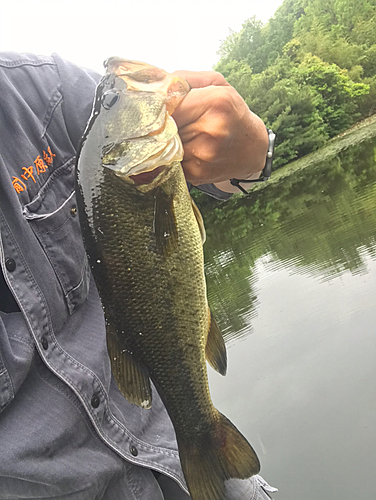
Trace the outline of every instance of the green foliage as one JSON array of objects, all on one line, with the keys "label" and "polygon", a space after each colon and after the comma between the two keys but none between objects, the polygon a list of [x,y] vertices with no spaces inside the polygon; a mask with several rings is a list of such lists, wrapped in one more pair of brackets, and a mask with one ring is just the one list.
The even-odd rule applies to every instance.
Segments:
[{"label": "green foliage", "polygon": [[321,98],[316,101],[318,111],[323,120],[327,125],[327,129],[330,137],[340,133],[350,126],[354,121],[354,116],[357,110],[357,98],[369,93],[369,85],[362,83],[354,83],[349,77],[346,71],[341,69],[336,65],[323,62],[319,57],[307,54],[300,65],[296,68],[302,85],[310,85]]},{"label": "green foliage", "polygon": [[326,31],[321,24],[315,22],[309,31],[301,34],[299,39],[301,42],[301,46],[304,53],[312,53],[319,57],[326,62],[335,64],[342,68],[350,70],[354,65],[358,64],[362,57],[365,49],[358,45],[350,43],[346,38],[340,37],[335,37],[332,32]]},{"label": "green foliage", "polygon": [[327,139],[339,134],[359,120],[375,112],[376,82],[376,0],[286,0],[265,26],[254,17],[246,20],[239,33],[232,32],[222,45],[219,52],[221,59],[216,67],[239,92],[253,111],[259,115],[277,134],[275,169],[320,147]]},{"label": "green foliage", "polygon": [[265,33],[261,31],[263,25],[261,21],[257,21],[254,16],[245,22],[239,33],[232,32],[228,38],[222,44],[219,53],[221,56],[221,60],[218,66],[217,70],[227,76],[222,66],[234,60],[248,65],[254,73],[261,72],[268,64],[268,56],[267,47],[265,43]]},{"label": "green foliage", "polygon": [[362,101],[359,107],[359,111],[361,112],[362,116],[370,116],[376,113],[376,75],[371,78],[367,78],[363,81],[368,84],[370,89],[369,92]]},{"label": "green foliage", "polygon": [[371,77],[376,75],[376,44],[375,44],[365,51],[363,55],[362,66],[364,70],[364,76],[367,77]]},{"label": "green foliage", "polygon": [[362,19],[358,19],[355,24],[354,28],[351,33],[349,37],[351,39],[352,43],[369,48],[376,44],[376,16],[374,11],[370,16]]}]

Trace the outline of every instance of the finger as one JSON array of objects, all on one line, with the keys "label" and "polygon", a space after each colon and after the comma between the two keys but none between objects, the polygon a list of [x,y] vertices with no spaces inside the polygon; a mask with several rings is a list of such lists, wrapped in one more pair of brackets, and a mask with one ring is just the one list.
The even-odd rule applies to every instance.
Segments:
[{"label": "finger", "polygon": [[187,160],[182,162],[182,165],[186,179],[192,184],[196,186],[202,184],[213,183],[228,180],[228,176],[222,175],[217,174],[215,168],[211,165],[203,162],[199,165],[196,164],[195,160]]},{"label": "finger", "polygon": [[215,113],[228,113],[228,108],[233,108],[233,103],[232,92],[226,88],[219,86],[208,86],[210,87],[192,89],[175,110],[172,115],[178,126],[180,128],[196,122],[208,111],[211,115]]},{"label": "finger", "polygon": [[179,135],[181,140],[183,144],[183,146],[186,146],[189,142],[193,140],[200,134],[199,130],[188,127],[184,127],[183,129],[179,129]]},{"label": "finger", "polygon": [[[214,140],[219,144],[226,144],[232,136],[231,122],[224,116],[219,113],[211,116],[204,115],[197,120],[184,126],[180,127],[178,133],[184,145],[194,140],[203,134],[203,141],[210,141]],[[197,144],[199,141],[196,141]]]},{"label": "finger", "polygon": [[203,164],[205,168],[204,162],[197,166],[196,159],[190,159],[188,160],[183,160],[181,164],[187,181],[196,186],[197,185],[204,184],[209,182],[209,176],[206,180],[205,170],[202,166]]},{"label": "finger", "polygon": [[218,162],[218,158],[220,157],[220,143],[217,139],[212,137],[205,133],[201,133],[195,137],[195,139],[186,143],[183,143],[184,153],[184,160],[192,159],[196,160],[197,165],[201,165],[203,163],[210,165]]},{"label": "finger", "polygon": [[[206,111],[208,107],[208,98],[210,97],[209,93],[206,99],[205,97],[208,89],[192,89],[184,99],[175,110],[172,116],[176,123],[179,128],[183,127],[188,124],[196,122]],[[201,95],[199,94],[204,93]]]},{"label": "finger", "polygon": [[222,74],[214,71],[203,71],[199,72],[180,70],[173,73],[177,75],[181,76],[186,79],[192,88],[201,88],[213,85],[216,86],[229,86],[229,83],[225,79]]},{"label": "finger", "polygon": [[187,179],[194,185],[211,182],[215,182],[227,179],[227,173],[224,176],[223,169],[219,168],[217,164],[214,160],[218,156],[216,152],[217,147],[213,140],[210,145],[207,140],[203,140],[203,144],[197,144],[197,141],[192,141],[184,146],[184,156],[182,164]]}]

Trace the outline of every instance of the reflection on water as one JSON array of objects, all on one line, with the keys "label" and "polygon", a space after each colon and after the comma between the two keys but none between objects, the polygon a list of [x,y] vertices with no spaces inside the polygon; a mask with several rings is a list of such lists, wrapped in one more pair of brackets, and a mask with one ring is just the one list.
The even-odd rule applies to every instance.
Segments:
[{"label": "reflection on water", "polygon": [[201,207],[209,237],[205,249],[209,302],[228,343],[229,369],[225,379],[210,370],[211,390],[215,404],[234,421],[255,447],[260,457],[265,478],[280,488],[277,500],[305,500],[354,498],[364,500],[375,497],[374,481],[376,436],[376,298],[376,141],[372,140],[348,149],[333,159],[302,171],[236,202],[213,207]]}]

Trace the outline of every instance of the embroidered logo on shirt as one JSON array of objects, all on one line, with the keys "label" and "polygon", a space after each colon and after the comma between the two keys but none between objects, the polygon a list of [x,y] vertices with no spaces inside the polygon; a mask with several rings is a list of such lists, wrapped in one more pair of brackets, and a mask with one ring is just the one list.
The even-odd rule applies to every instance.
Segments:
[{"label": "embroidered logo on shirt", "polygon": [[32,180],[36,184],[35,176],[39,176],[42,172],[43,174],[53,162],[53,159],[56,155],[52,153],[52,152],[49,146],[46,153],[43,149],[43,159],[40,154],[34,161],[34,165],[31,165],[27,167],[22,167],[23,174],[19,175],[23,180],[13,175],[13,179],[12,183],[15,190],[18,193],[25,191],[27,188],[25,182]]}]

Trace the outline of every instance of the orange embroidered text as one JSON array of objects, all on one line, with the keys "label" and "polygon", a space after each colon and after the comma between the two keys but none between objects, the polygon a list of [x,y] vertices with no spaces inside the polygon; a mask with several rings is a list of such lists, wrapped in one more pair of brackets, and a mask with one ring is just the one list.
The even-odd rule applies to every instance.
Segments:
[{"label": "orange embroidered text", "polygon": [[13,186],[17,193],[19,193],[27,189],[25,183],[18,178],[14,176],[13,175],[13,180],[12,182]]},{"label": "orange embroidered text", "polygon": [[43,151],[43,157],[45,162],[46,162],[50,167],[53,162],[53,157],[57,156],[56,155],[52,153],[52,152],[49,146],[47,152]]},{"label": "orange embroidered text", "polygon": [[[46,172],[49,166],[51,166],[53,162],[53,159],[56,155],[52,153],[51,149],[49,146],[47,149],[47,154],[43,149],[43,160],[40,154],[34,161],[36,172],[37,177],[42,173]],[[23,173],[21,176],[26,182],[30,179],[35,183],[36,182],[34,170],[34,166],[32,165],[28,167],[22,167]],[[27,186],[20,178],[13,176],[12,184],[16,192],[19,193],[27,190]]]},{"label": "orange embroidered text", "polygon": [[45,164],[39,154],[34,162],[34,163],[36,167],[38,176],[39,176],[40,173],[44,173],[48,167],[49,166]]},{"label": "orange embroidered text", "polygon": [[28,166],[30,167],[23,167],[22,170],[24,170],[24,174],[21,175],[22,178],[26,180],[28,180],[30,177],[34,182],[34,183],[36,182],[33,173],[33,166]]}]

